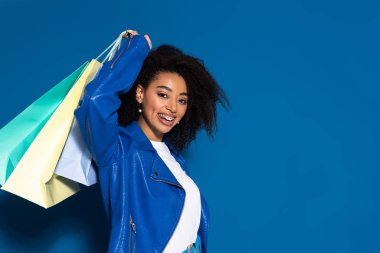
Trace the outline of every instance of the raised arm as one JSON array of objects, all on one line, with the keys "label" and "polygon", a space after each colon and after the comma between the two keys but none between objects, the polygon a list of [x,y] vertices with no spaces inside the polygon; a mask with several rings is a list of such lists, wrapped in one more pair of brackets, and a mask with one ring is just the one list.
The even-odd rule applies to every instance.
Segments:
[{"label": "raised arm", "polygon": [[98,166],[104,166],[115,159],[117,159],[117,149],[119,144],[118,121],[117,111],[122,101],[117,96],[130,90],[140,71],[143,63],[150,50],[150,42],[144,36],[137,34],[132,37],[128,37],[125,42],[115,54],[112,60],[104,63],[94,79],[86,87],[84,91],[83,97],[74,113],[85,141],[94,159]]}]

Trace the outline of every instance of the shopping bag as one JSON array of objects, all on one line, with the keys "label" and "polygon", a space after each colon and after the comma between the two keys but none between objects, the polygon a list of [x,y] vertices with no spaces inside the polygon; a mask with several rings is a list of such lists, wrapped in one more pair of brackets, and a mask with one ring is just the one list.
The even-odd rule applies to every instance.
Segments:
[{"label": "shopping bag", "polygon": [[[70,131],[63,150],[54,173],[61,176],[84,185],[89,186],[97,183],[97,172],[93,164],[91,154],[88,149],[76,120],[74,116],[74,120]],[[127,36],[127,31],[123,31],[113,42],[96,58],[97,60],[105,53],[109,50],[107,55],[102,62],[102,65],[106,60],[108,61],[112,60],[116,52],[116,51],[120,49],[123,37]]]},{"label": "shopping bag", "polygon": [[90,153],[82,136],[79,126],[75,116],[67,139],[65,145],[54,172],[56,174],[87,186],[90,186],[97,183],[97,173],[92,163],[92,158]]},{"label": "shopping bag", "polygon": [[17,164],[44,125],[58,107],[77,80],[89,62],[86,62],[66,78],[52,88],[29,106],[0,130],[0,185],[3,185],[13,171]]},{"label": "shopping bag", "polygon": [[88,65],[86,69],[68,93],[62,102],[38,134],[23,156],[10,176],[1,189],[5,190],[35,203],[45,208],[51,207],[69,197],[79,191],[79,184],[63,177],[53,174],[67,138],[71,127],[74,116],[74,111],[77,106],[86,84],[90,82],[94,77],[101,65],[97,60],[92,60]]}]

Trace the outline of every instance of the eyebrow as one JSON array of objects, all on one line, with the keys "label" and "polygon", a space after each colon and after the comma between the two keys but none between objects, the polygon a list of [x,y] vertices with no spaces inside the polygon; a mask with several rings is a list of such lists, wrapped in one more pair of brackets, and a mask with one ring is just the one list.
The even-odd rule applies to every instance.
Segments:
[{"label": "eyebrow", "polygon": [[[172,92],[172,89],[166,86],[162,85],[155,87],[157,88],[161,88],[169,91]],[[178,95],[184,95],[188,96],[188,93],[187,92],[183,92]]]}]

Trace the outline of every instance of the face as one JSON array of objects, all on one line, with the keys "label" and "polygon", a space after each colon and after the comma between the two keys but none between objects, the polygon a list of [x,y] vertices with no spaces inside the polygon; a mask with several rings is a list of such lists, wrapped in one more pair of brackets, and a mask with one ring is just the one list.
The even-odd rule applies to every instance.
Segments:
[{"label": "face", "polygon": [[155,141],[162,141],[164,134],[169,132],[173,127],[180,123],[181,118],[184,116],[187,108],[188,94],[186,83],[182,76],[181,76],[176,73],[164,72],[160,72],[157,76],[148,86],[145,90],[141,85],[137,85],[136,95],[136,99],[141,105],[142,111],[138,120],[138,123],[148,138],[149,139]]}]

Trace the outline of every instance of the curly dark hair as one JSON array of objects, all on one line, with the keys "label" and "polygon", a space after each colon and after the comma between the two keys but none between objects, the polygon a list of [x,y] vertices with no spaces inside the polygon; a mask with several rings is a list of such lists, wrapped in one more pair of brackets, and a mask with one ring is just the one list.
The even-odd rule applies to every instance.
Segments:
[{"label": "curly dark hair", "polygon": [[191,141],[195,139],[198,130],[205,129],[208,135],[212,138],[217,127],[216,116],[217,116],[216,107],[216,102],[218,102],[226,109],[230,108],[230,103],[223,90],[218,84],[205,67],[203,61],[195,57],[185,54],[179,49],[170,45],[161,45],[155,49],[151,50],[143,64],[141,70],[132,87],[128,92],[120,95],[121,104],[117,112],[120,126],[125,126],[134,120],[139,119],[138,103],[135,97],[137,85],[140,84],[146,89],[151,82],[156,78],[159,73],[164,72],[176,73],[183,77],[186,83],[188,91],[188,104],[186,112],[184,116],[181,120],[181,124],[177,124],[169,132],[164,135],[163,140],[179,151],[181,151],[187,147]]}]

